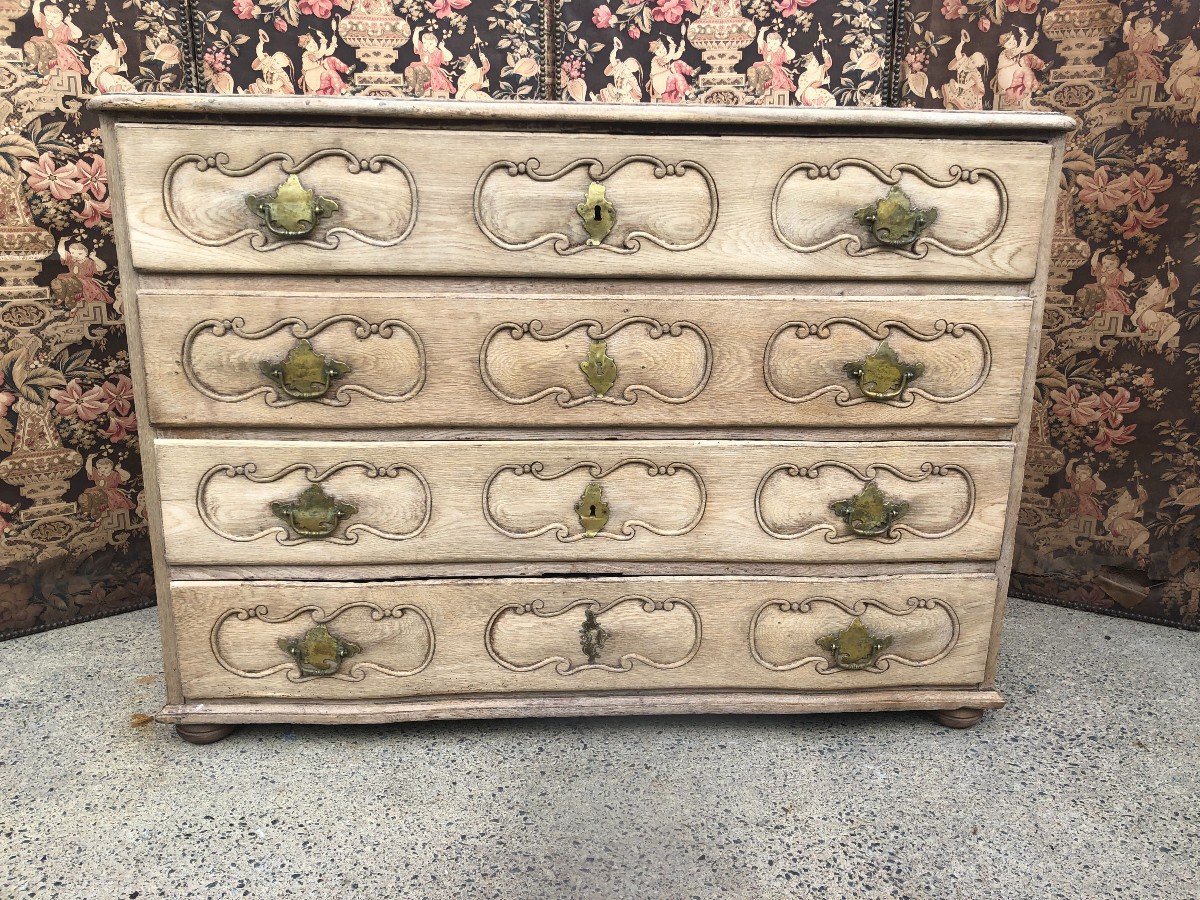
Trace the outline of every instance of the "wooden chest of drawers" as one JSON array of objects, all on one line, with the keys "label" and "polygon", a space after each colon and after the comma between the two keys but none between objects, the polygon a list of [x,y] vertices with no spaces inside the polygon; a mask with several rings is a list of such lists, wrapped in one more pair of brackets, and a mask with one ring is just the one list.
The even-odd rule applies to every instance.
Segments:
[{"label": "wooden chest of drawers", "polygon": [[1071,120],[1056,115],[424,103],[419,102],[145,96],[98,98],[113,183],[163,630],[169,701],[159,717],[196,743],[217,739],[241,721],[356,722],[448,717],[650,712],[928,709],[959,728],[1003,703],[994,683],[1062,142]]}]

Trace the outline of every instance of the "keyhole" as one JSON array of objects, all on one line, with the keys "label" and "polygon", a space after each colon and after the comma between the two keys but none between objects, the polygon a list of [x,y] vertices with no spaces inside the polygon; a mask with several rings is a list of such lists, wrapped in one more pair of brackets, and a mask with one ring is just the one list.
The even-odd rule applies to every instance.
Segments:
[{"label": "keyhole", "polygon": [[589,507],[590,511],[589,515],[592,517],[596,517],[596,506],[597,505],[593,504]]},{"label": "keyhole", "polygon": [[601,221],[601,206],[597,204],[594,207],[594,221]]}]

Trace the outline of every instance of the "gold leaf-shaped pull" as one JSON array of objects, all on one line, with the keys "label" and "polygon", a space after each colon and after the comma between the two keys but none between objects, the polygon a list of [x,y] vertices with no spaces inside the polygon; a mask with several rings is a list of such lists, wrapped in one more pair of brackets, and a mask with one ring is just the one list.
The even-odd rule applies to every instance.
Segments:
[{"label": "gold leaf-shaped pull", "polygon": [[342,659],[361,653],[361,647],[355,643],[343,640],[335,636],[322,624],[309,629],[300,639],[279,639],[278,646],[296,660],[302,676],[330,676],[336,674],[340,667]]},{"label": "gold leaf-shaped pull", "polygon": [[864,396],[870,400],[883,401],[894,399],[901,396],[911,380],[921,376],[924,371],[923,363],[907,364],[902,362],[887,342],[883,340],[873,352],[860,361],[845,364],[844,370],[849,376],[856,379]]},{"label": "gold leaf-shaped pull", "polygon": [[870,538],[888,533],[892,524],[908,510],[909,504],[903,501],[890,502],[872,480],[855,497],[831,503],[830,508],[845,521],[853,534]]},{"label": "gold leaf-shaped pull", "polygon": [[328,216],[339,209],[339,204],[334,200],[317,196],[312,190],[305,188],[296,174],[290,174],[279,186],[273,195],[249,195],[246,199],[249,209],[264,220],[270,232],[283,237],[299,237],[309,234],[315,227],[319,218]]},{"label": "gold leaf-shaped pull", "polygon": [[606,342],[601,340],[591,342],[585,360],[579,363],[580,368],[596,396],[604,396],[613,386],[617,377],[617,368],[615,360],[608,356]]},{"label": "gold leaf-shaped pull", "polygon": [[585,617],[580,629],[580,646],[587,658],[589,664],[595,664],[598,657],[611,634],[599,624],[594,610],[588,608],[585,612]]},{"label": "gold leaf-shaped pull", "polygon": [[867,669],[874,665],[880,655],[893,643],[892,636],[875,637],[863,624],[857,616],[849,626],[841,630],[816,639],[815,643],[832,655],[834,665],[840,668],[854,670]]},{"label": "gold leaf-shaped pull", "polygon": [[911,200],[898,185],[893,185],[885,197],[868,206],[858,209],[855,214],[856,220],[870,229],[872,235],[880,244],[891,247],[907,248],[912,246],[925,228],[936,220],[938,214],[936,208],[920,209],[913,206]]},{"label": "gold leaf-shaped pull", "polygon": [[596,482],[591,482],[585,488],[580,498],[575,505],[575,509],[586,537],[594,537],[602,530],[609,520],[609,505],[603,498],[602,486]]},{"label": "gold leaf-shaped pull", "polygon": [[315,352],[310,341],[301,338],[280,362],[260,362],[260,370],[277,385],[285,395],[298,400],[309,400],[321,398],[329,389],[331,380],[348,374],[352,369],[346,364]]},{"label": "gold leaf-shaped pull", "polygon": [[583,221],[583,227],[588,236],[587,246],[599,246],[612,230],[615,222],[615,207],[606,197],[606,190],[604,185],[594,181],[589,184],[585,200],[577,206],[577,212]]},{"label": "gold leaf-shaped pull", "polygon": [[314,484],[304,490],[296,500],[271,502],[271,511],[292,529],[298,537],[319,539],[332,535],[341,521],[358,512],[357,507],[352,504],[337,501],[325,492],[321,484]]}]

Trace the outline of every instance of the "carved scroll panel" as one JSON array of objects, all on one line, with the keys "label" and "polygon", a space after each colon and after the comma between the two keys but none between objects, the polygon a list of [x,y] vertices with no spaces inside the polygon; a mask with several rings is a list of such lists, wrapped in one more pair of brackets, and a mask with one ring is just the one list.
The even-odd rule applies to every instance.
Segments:
[{"label": "carved scroll panel", "polygon": [[[497,610],[488,622],[485,638],[486,651],[497,664],[512,672],[530,672],[549,667],[562,677],[589,671],[624,673],[640,667],[660,670],[680,668],[692,660],[700,648],[702,637],[700,614],[690,602],[677,598],[655,599],[640,595],[628,595],[606,602],[582,599],[548,610],[543,600],[511,603]],[[581,624],[590,621],[591,628],[603,630],[602,646],[581,639]]]},{"label": "carved scroll panel", "polygon": [[[819,676],[849,671],[876,674],[885,672],[892,666],[925,667],[944,659],[959,642],[961,630],[959,619],[952,606],[942,599],[913,597],[898,601],[867,599],[848,601],[821,596],[794,601],[772,599],[763,604],[754,615],[749,632],[751,655],[760,666],[775,672],[787,672],[810,666]],[[888,641],[886,650],[872,657],[869,664],[849,670],[838,665],[818,641],[828,635],[844,632],[856,619],[871,635]]]},{"label": "carved scroll panel", "polygon": [[[840,316],[822,320],[785,322],[773,333],[764,350],[764,379],[772,395],[788,403],[832,402],[842,408],[877,402],[895,408],[908,408],[919,400],[940,404],[955,403],[974,395],[983,385],[992,369],[991,345],[982,330],[974,324],[956,324],[939,319],[926,328],[900,320],[885,320],[876,327],[854,317]],[[924,371],[895,398],[873,399],[866,397],[858,382],[845,367],[878,351],[882,341],[902,360],[920,364]]]},{"label": "carved scroll panel", "polygon": [[[536,158],[496,161],[482,171],[476,186],[473,203],[475,221],[482,233],[496,246],[509,251],[529,251],[547,244],[561,257],[583,252],[626,255],[637,253],[647,246],[678,252],[694,249],[707,241],[717,222],[718,198],[715,180],[704,166],[692,160],[668,160],[646,155],[630,155],[612,161],[581,157],[554,169]],[[587,196],[591,182],[602,184],[615,210],[615,225],[598,245],[588,246],[589,236],[576,209]]]},{"label": "carved scroll panel", "polygon": [[[693,530],[704,515],[707,490],[699,474],[689,465],[678,462],[661,462],[631,457],[607,468],[595,462],[579,462],[562,469],[549,470],[539,461],[511,464],[496,470],[485,484],[483,499],[484,516],[493,530],[513,539],[552,538],[562,544],[586,540],[631,541],[640,535],[681,536]],[[583,524],[577,504],[588,490],[604,505],[604,522],[594,530]]]},{"label": "carved scroll panel", "polygon": [[[334,407],[347,406],[357,397],[393,404],[413,398],[422,388],[426,379],[426,359],[422,340],[414,329],[395,317],[370,320],[352,314],[338,314],[315,321],[311,326],[301,317],[283,317],[258,328],[248,327],[242,318],[200,320],[184,338],[181,356],[183,372],[190,385],[208,398],[229,404],[259,399],[269,407],[281,408],[307,402]],[[288,395],[263,375],[263,364],[284,359],[301,340],[308,342],[316,353],[348,364],[349,373],[333,382],[323,396],[302,401]]]},{"label": "carved scroll panel", "polygon": [[322,544],[351,545],[368,535],[386,541],[404,541],[418,536],[428,524],[432,510],[431,490],[424,476],[416,468],[400,462],[372,462],[364,460],[349,460],[324,468],[299,462],[279,468],[247,461],[213,466],[201,477],[196,492],[196,510],[202,522],[213,533],[226,540],[237,542],[271,541],[289,547],[312,541],[281,522],[277,505],[297,501],[311,486],[319,486],[325,496],[353,509],[332,534],[319,538]]},{"label": "carved scroll panel", "polygon": [[[931,255],[970,256],[991,245],[1003,231],[1009,216],[1008,190],[997,173],[987,168],[970,168],[953,164],[943,171],[929,171],[915,163],[901,163],[887,169],[861,158],[847,158],[828,164],[802,160],[787,170],[776,185],[770,209],[775,236],[793,252],[808,254],[836,247],[853,258],[885,254],[916,260]],[[898,186],[914,207],[936,212],[936,219],[907,246],[881,245],[855,216],[860,208],[886,196],[892,186]]]},{"label": "carved scroll panel", "polygon": [[[323,606],[305,605],[287,612],[274,612],[266,605],[228,609],[213,623],[208,642],[215,661],[229,673],[247,679],[284,679],[295,684],[320,681],[361,682],[365,679],[400,678],[420,673],[429,665],[435,653],[435,635],[429,615],[417,605],[405,604],[382,606],[365,600],[340,605],[327,612]],[[334,671],[319,675],[306,674],[283,647],[322,626],[327,634],[335,634],[339,645],[353,648],[346,658],[329,665]]]},{"label": "carved scroll panel", "polygon": [[[387,248],[404,242],[417,222],[418,208],[417,186],[407,166],[398,158],[385,154],[360,157],[344,148],[325,148],[298,159],[285,152],[268,153],[241,165],[224,152],[184,154],[172,163],[164,176],[162,200],[169,220],[175,228],[197,244],[214,248],[239,244],[264,253],[299,245],[326,251],[356,244]],[[271,196],[287,175],[296,174],[307,188],[336,202],[337,210],[320,221],[310,235],[284,239],[272,234],[247,206],[248,196]]]},{"label": "carved scroll panel", "polygon": [[[496,325],[485,338],[480,354],[480,372],[488,391],[508,403],[521,406],[549,399],[560,408],[570,409],[590,404],[629,406],[644,400],[678,405],[694,399],[707,385],[712,367],[712,347],[706,332],[691,322],[665,322],[642,316],[629,316],[607,327],[596,319],[581,319],[556,328],[537,320],[522,323],[507,322]],[[588,356],[596,349],[612,369],[607,381],[597,384],[587,376]]]},{"label": "carved scroll panel", "polygon": [[[975,510],[976,484],[970,472],[960,465],[924,463],[914,472],[881,462],[859,468],[832,459],[805,466],[782,464],[770,469],[760,480],[753,503],[761,530],[779,540],[820,540],[833,544],[855,541],[871,541],[888,544],[913,539],[936,540],[954,534],[967,524]],[[874,485],[892,504],[905,506],[902,516],[873,535],[855,534],[834,506],[860,496],[868,485]]]}]

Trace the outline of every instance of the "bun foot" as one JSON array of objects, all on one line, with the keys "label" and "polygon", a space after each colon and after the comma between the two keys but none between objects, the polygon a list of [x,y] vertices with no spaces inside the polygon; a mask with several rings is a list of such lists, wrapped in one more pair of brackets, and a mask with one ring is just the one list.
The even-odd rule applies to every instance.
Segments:
[{"label": "bun foot", "polygon": [[202,745],[214,743],[223,739],[228,736],[236,729],[237,725],[221,724],[179,724],[174,727],[178,737],[191,744]]},{"label": "bun foot", "polygon": [[984,710],[964,707],[962,708],[934,711],[933,716],[938,723],[946,727],[957,729],[965,729],[974,726],[982,719]]}]

